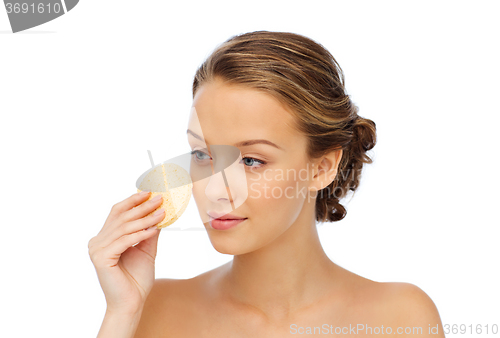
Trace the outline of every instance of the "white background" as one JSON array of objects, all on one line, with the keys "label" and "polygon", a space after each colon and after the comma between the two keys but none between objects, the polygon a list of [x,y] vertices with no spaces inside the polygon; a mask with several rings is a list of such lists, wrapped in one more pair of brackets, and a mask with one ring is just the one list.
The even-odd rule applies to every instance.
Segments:
[{"label": "white background", "polygon": [[[288,31],[303,34],[324,45],[333,54],[345,72],[347,91],[360,109],[359,114],[377,123],[378,142],[373,152],[374,163],[366,167],[359,190],[348,204],[348,215],[340,223],[319,225],[320,238],[329,258],[350,271],[379,282],[408,282],[419,286],[435,301],[444,324],[500,325],[499,290],[498,143],[500,56],[498,44],[499,23],[497,1],[442,2],[320,1],[299,2],[258,1],[246,2],[186,1],[181,4],[164,1],[83,1],[65,16],[27,31],[12,34],[5,10],[0,6],[0,58],[1,170],[2,186],[0,219],[2,223],[0,337],[91,337],[97,334],[104,314],[106,302],[88,254],[87,241],[98,233],[112,205],[135,193],[135,181],[150,165],[146,150],[151,149],[156,163],[189,151],[185,133],[192,99],[191,86],[195,70],[218,44],[236,34],[257,30]],[[163,231],[160,235],[155,278],[189,278],[229,261],[233,256],[220,254],[212,247],[204,231]],[[200,223],[194,199],[179,221],[182,225]]]}]

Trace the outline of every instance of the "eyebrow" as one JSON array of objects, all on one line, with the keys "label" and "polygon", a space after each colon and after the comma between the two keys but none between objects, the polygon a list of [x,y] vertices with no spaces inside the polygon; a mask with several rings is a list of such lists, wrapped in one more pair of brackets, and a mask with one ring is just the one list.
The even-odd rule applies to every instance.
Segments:
[{"label": "eyebrow", "polygon": [[[256,140],[251,140],[241,141],[233,145],[237,147],[241,147],[250,146],[256,144],[266,144],[281,150],[285,150],[283,148],[270,141],[263,139],[254,139]],[[187,134],[190,134],[197,139],[207,143],[207,144],[209,143],[204,140],[200,137],[200,136],[193,132],[189,129],[187,129]]]}]

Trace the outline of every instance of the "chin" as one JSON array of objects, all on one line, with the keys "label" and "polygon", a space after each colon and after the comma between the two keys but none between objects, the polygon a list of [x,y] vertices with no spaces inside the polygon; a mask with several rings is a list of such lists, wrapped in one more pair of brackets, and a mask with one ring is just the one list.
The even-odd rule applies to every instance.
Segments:
[{"label": "chin", "polygon": [[214,230],[210,227],[208,222],[204,224],[206,229],[211,243],[215,250],[223,254],[234,255],[238,255],[253,251],[248,248],[248,240],[240,238],[237,233],[221,232]]}]

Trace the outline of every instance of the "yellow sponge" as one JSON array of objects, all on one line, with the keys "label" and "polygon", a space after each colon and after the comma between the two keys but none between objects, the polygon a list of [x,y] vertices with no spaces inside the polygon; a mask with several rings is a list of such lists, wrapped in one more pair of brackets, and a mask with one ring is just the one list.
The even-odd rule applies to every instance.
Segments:
[{"label": "yellow sponge", "polygon": [[161,229],[174,223],[182,214],[185,210],[189,202],[192,192],[192,182],[189,173],[184,169],[178,165],[171,163],[167,163],[156,166],[147,174],[139,185],[138,192],[146,190],[151,192],[149,200],[160,194],[163,195],[163,200],[161,205],[149,214],[150,215],[160,208],[165,209],[165,216],[163,220],[156,225]]}]

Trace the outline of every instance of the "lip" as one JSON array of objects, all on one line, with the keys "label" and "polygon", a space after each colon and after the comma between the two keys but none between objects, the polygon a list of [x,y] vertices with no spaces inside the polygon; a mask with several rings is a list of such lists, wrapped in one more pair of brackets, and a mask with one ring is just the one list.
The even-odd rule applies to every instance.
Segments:
[{"label": "lip", "polygon": [[[225,215],[212,212],[208,213],[210,219],[209,223],[212,228],[216,230],[226,230],[232,228],[241,223],[245,221],[248,218],[245,218],[237,216],[231,214],[227,214]],[[214,216],[219,216],[217,217],[212,217]]]},{"label": "lip", "polygon": [[245,217],[241,217],[231,214],[223,214],[215,212],[209,212],[207,213],[211,218],[215,219],[226,220],[241,220],[246,219]]}]

